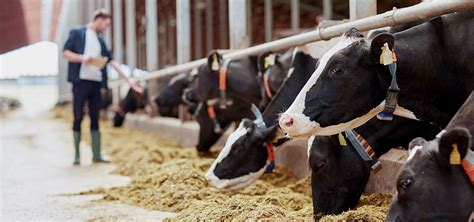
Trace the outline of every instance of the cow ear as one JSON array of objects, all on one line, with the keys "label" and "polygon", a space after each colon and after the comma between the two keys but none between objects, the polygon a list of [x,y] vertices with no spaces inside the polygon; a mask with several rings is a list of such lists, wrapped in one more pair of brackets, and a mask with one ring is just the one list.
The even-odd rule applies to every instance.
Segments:
[{"label": "cow ear", "polygon": [[209,69],[213,71],[217,71],[219,70],[222,59],[222,56],[216,51],[218,50],[212,50],[208,55],[208,65]]},{"label": "cow ear", "polygon": [[375,61],[379,64],[379,60],[382,53],[382,49],[385,43],[387,43],[389,48],[393,51],[394,40],[395,42],[394,37],[392,34],[388,33],[383,33],[376,35],[371,42],[370,51],[370,55],[371,61]]},{"label": "cow ear", "polygon": [[447,164],[457,165],[461,164],[461,160],[466,156],[467,151],[470,147],[471,140],[471,136],[469,132],[466,128],[462,127],[456,127],[443,134],[439,141],[439,158],[442,163]]},{"label": "cow ear", "polygon": [[278,124],[271,126],[267,128],[262,132],[263,140],[268,142],[272,142],[276,139],[277,133],[280,128],[279,128]]}]

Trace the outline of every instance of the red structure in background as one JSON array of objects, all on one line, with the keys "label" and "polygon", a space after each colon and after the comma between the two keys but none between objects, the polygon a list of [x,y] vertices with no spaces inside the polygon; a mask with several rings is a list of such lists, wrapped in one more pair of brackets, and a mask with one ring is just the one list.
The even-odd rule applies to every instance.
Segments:
[{"label": "red structure in background", "polygon": [[[2,36],[0,43],[0,53],[4,53],[42,40],[41,37],[41,0],[1,0],[0,15],[0,32]],[[56,28],[62,0],[53,0],[52,18],[48,40],[53,41],[55,36]]]}]

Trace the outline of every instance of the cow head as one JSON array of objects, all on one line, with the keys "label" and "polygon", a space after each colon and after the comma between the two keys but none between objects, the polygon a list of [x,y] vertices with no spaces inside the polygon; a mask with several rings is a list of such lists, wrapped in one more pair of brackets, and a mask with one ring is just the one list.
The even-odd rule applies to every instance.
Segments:
[{"label": "cow head", "polygon": [[114,123],[113,122],[114,127],[118,127],[122,126],[125,119],[125,115],[130,112],[133,113],[138,109],[144,109],[148,102],[147,97],[148,91],[146,87],[145,90],[143,94],[140,94],[135,91],[131,88],[130,88],[125,98],[121,101],[119,105],[115,110]]},{"label": "cow head", "polygon": [[390,84],[391,76],[387,67],[378,63],[382,47],[386,42],[392,49],[394,44],[394,37],[389,33],[378,34],[370,43],[357,29],[353,28],[344,34],[339,43],[325,53],[318,62],[316,69],[291,106],[280,118],[279,123],[284,132],[291,137],[307,138],[312,135],[331,135],[355,128],[361,125],[370,119],[383,109],[383,103],[387,89]]},{"label": "cow head", "polygon": [[467,221],[474,208],[474,187],[469,180],[461,165],[452,165],[457,162],[464,159],[468,151],[473,152],[471,145],[471,136],[468,130],[463,127],[455,127],[445,133],[438,139],[427,141],[421,138],[414,139],[410,144],[410,153],[407,161],[402,167],[396,181],[396,185],[397,193],[393,200],[386,221],[392,221]]},{"label": "cow head", "polygon": [[198,69],[197,75],[197,79],[194,81],[193,86],[195,93],[196,98],[200,101],[204,101],[210,98],[214,98],[218,97],[219,93],[218,84],[218,74],[220,66],[222,62],[222,57],[217,51],[213,50],[208,54],[208,60],[207,64],[201,65]]},{"label": "cow head", "polygon": [[206,177],[211,183],[215,187],[223,189],[239,189],[248,186],[262,175],[265,171],[269,163],[266,143],[270,142],[276,137],[277,125],[267,128],[261,126],[262,117],[257,117],[257,121],[252,121],[248,119],[243,119],[236,130],[228,137],[224,147],[208,171]]},{"label": "cow head", "polygon": [[163,89],[156,97],[154,100],[158,107],[159,112],[161,116],[166,116],[173,117],[177,116],[178,110],[178,106],[183,103],[182,95],[183,95],[185,89],[190,85],[192,77],[188,75],[183,73],[172,78]]},{"label": "cow head", "polygon": [[362,159],[355,150],[350,143],[341,145],[337,136],[312,136],[308,141],[308,156],[309,162],[312,172],[312,184],[313,212],[316,217],[329,214],[338,214],[351,208],[355,207],[364,190],[370,174],[370,164]]}]

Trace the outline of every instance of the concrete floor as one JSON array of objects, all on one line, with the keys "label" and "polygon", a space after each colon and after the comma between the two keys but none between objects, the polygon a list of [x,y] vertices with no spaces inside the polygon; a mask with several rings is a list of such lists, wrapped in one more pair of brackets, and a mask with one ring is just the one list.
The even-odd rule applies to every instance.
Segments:
[{"label": "concrete floor", "polygon": [[55,93],[54,89],[50,91],[42,89],[36,96],[29,93],[28,99],[19,98],[25,105],[20,109],[0,118],[0,149],[1,179],[0,183],[1,199],[0,204],[1,212],[0,221],[14,221],[47,220],[62,221],[71,220],[75,221],[94,220],[118,220],[158,221],[173,214],[148,210],[115,202],[98,202],[93,200],[101,199],[101,195],[92,195],[82,196],[70,194],[99,187],[121,186],[131,181],[126,177],[108,174],[115,167],[110,164],[91,164],[91,150],[86,144],[81,147],[82,161],[82,166],[72,166],[73,153],[72,136],[70,125],[52,118],[46,109],[50,108],[48,99],[55,97],[44,96],[49,93]]}]

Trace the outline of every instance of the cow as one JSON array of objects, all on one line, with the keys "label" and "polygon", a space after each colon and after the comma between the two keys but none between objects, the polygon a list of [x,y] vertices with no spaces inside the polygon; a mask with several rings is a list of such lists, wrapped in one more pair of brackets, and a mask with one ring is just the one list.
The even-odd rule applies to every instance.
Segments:
[{"label": "cow", "polygon": [[[379,157],[394,147],[403,147],[407,148],[410,141],[415,137],[419,136],[427,138],[434,138],[436,134],[440,131],[440,128],[425,122],[411,120],[401,117],[394,117],[392,122],[381,121],[377,119],[373,119],[361,126],[350,132],[340,134],[331,136],[312,136],[308,141],[308,157],[311,170],[311,181],[313,204],[313,212],[316,219],[323,215],[332,214],[338,214],[355,207],[366,185],[372,169],[376,170],[378,164],[377,157]],[[364,160],[362,154],[359,155],[360,147],[363,147],[362,152],[366,152],[368,157],[373,152],[373,157]]]},{"label": "cow", "polygon": [[410,144],[409,156],[399,172],[396,182],[397,191],[393,199],[386,220],[387,221],[472,221],[474,214],[474,145],[472,135],[474,135],[474,91],[471,94],[444,130],[433,140],[427,141],[423,138],[415,138]]},{"label": "cow", "polygon": [[144,109],[145,107],[148,103],[148,99],[147,93],[148,95],[148,89],[145,88],[143,95],[139,93],[130,88],[126,96],[120,103],[118,107],[115,112],[115,114],[113,120],[113,126],[116,127],[120,127],[122,126],[125,119],[125,115],[130,112],[131,113],[133,113],[139,109]]},{"label": "cow", "polygon": [[260,109],[264,110],[274,95],[278,90],[283,83],[287,76],[294,54],[298,50],[294,50],[297,48],[291,48],[282,54],[278,53],[273,53],[269,52],[263,53],[258,57],[258,72],[259,76],[258,78],[260,86],[260,91],[262,100],[259,105]]},{"label": "cow", "polygon": [[[172,78],[158,93],[153,96],[151,100],[156,104],[158,111],[161,116],[168,117],[178,117],[178,109],[179,105],[187,104],[183,100],[183,96],[184,90],[190,86],[194,79],[194,76],[186,73],[182,73]],[[196,102],[192,102],[188,103],[189,107],[189,113],[194,114],[194,110],[196,107]]]},{"label": "cow", "polygon": [[[288,107],[309,78],[315,67],[317,60],[301,51],[296,50],[294,56],[291,66],[295,68],[285,71],[289,74],[265,110],[262,117],[256,122],[245,119],[240,123],[238,128],[230,135],[226,142],[224,147],[206,174],[206,178],[210,181],[212,185],[218,188],[233,189],[238,189],[249,185],[262,175],[270,163],[267,148],[268,145],[273,143],[277,137],[279,129],[278,124],[278,114],[287,107]],[[261,123],[269,127],[260,127]]]},{"label": "cow", "polygon": [[258,73],[256,57],[248,57],[232,60],[224,60],[220,54],[214,50],[208,54],[208,63],[201,65],[198,69],[197,78],[194,82],[192,87],[194,91],[196,98],[199,102],[206,102],[212,99],[219,99],[218,105],[224,108],[234,100],[240,100],[237,102],[244,102],[250,104],[257,104],[260,102],[261,98],[259,85],[257,79]]},{"label": "cow", "polygon": [[[201,111],[197,113],[196,119],[201,127],[197,149],[202,153],[207,152],[231,123],[240,121],[244,118],[248,118],[253,116],[251,109],[251,104],[257,104],[261,101],[260,86],[258,81],[257,60],[255,57],[247,57],[230,61],[224,61],[221,55],[216,51],[210,51],[208,58],[208,63],[200,66],[198,69],[197,76],[193,83],[191,88],[185,96],[187,101],[194,99],[201,103]],[[219,84],[222,80],[220,75],[225,68],[226,71],[225,80],[225,91],[220,90]],[[186,98],[192,94],[192,98]],[[213,129],[212,132],[205,130]]]},{"label": "cow", "polygon": [[[465,40],[474,35],[474,11],[470,10],[442,16],[395,34],[386,33],[380,34],[370,41],[364,38],[358,30],[353,28],[345,33],[338,44],[322,56],[318,63],[318,67],[286,112],[280,116],[279,125],[290,138],[307,138],[312,135],[332,135],[355,128],[382,112],[378,117],[390,119],[391,114],[432,122],[441,128],[445,127],[449,120],[474,88],[474,67],[470,63],[470,58],[474,57],[474,42]],[[387,67],[379,62],[387,63]],[[390,53],[391,49],[397,54]],[[396,95],[399,87],[399,96]],[[395,63],[389,62],[396,59]],[[383,52],[382,62],[380,58]]]}]

